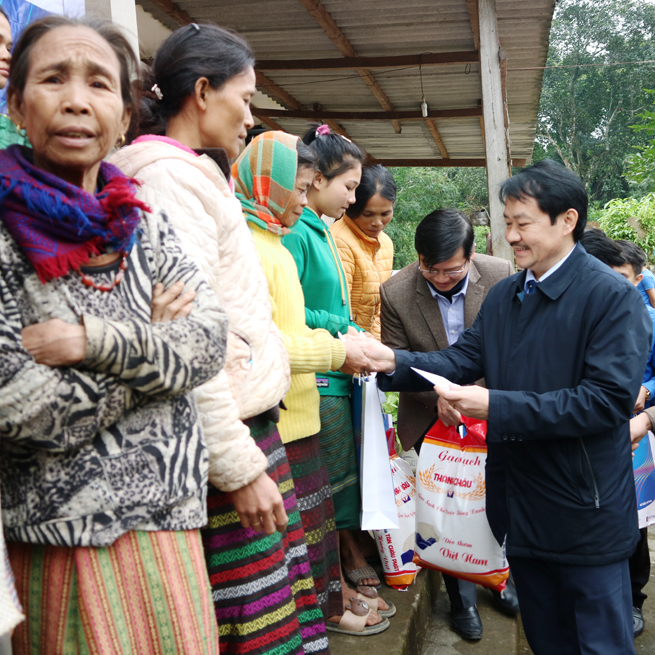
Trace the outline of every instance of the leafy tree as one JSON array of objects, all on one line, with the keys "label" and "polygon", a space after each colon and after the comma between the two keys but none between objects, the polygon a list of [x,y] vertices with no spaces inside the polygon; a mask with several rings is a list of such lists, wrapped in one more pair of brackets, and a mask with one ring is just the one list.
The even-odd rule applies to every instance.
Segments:
[{"label": "leafy tree", "polygon": [[[650,262],[655,264],[655,194],[650,194],[642,198],[615,199],[607,203],[598,222],[600,228],[604,230],[611,239],[625,239],[633,242],[640,246],[646,253]],[[633,222],[634,228],[629,222]]]},{"label": "leafy tree", "polygon": [[[629,166],[627,176],[628,180],[632,183],[639,186],[648,191],[655,190],[655,111],[645,110],[637,116],[643,121],[639,124],[631,126],[633,130],[640,133],[650,139],[646,146],[638,147],[638,152],[629,161]],[[651,94],[655,94],[655,89],[646,91]]]},{"label": "leafy tree", "polygon": [[655,65],[624,65],[623,62],[655,60],[655,5],[641,0],[561,0],[557,7],[552,26],[547,66],[567,66],[545,70],[538,123],[535,161],[548,156],[560,161],[583,179],[593,201],[604,204],[610,198],[629,196],[630,190],[624,175],[627,160],[637,146],[646,145],[645,134],[630,129],[636,118],[651,102],[645,88],[655,88]]},{"label": "leafy tree", "polygon": [[[437,209],[446,208],[457,208],[467,214],[487,208],[488,202],[486,184],[486,171],[480,168],[391,168],[397,187],[397,200],[393,219],[385,230],[395,244],[394,269],[399,269],[415,261],[414,236],[417,225],[426,215]],[[479,252],[485,252],[486,244],[485,240],[486,228],[476,228],[476,247]]]}]

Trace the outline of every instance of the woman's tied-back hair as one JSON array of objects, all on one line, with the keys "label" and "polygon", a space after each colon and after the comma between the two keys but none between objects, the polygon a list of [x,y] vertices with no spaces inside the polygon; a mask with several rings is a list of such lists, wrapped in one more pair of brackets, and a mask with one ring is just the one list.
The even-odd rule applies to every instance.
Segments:
[{"label": "woman's tied-back hair", "polygon": [[323,176],[329,181],[349,170],[361,166],[364,159],[364,155],[360,148],[348,139],[336,133],[326,133],[325,126],[315,125],[303,137],[302,141],[309,146],[316,152],[318,161],[318,168]]},{"label": "woman's tied-back hair", "polygon": [[298,155],[298,161],[297,168],[307,167],[316,170],[318,165],[318,160],[315,151],[305,144],[299,139],[296,143],[296,148]]},{"label": "woman's tied-back hair", "polygon": [[152,67],[144,77],[141,116],[138,134],[165,134],[167,120],[180,112],[187,97],[194,94],[196,81],[206,76],[212,89],[218,89],[229,80],[254,65],[255,59],[253,51],[245,40],[235,33],[215,25],[193,23],[175,31],[165,40],[156,53]]},{"label": "woman's tied-back hair", "polygon": [[361,216],[369,200],[378,193],[385,199],[395,203],[397,190],[395,182],[389,170],[379,164],[377,165],[363,167],[361,180],[355,192],[356,201],[347,208],[346,213],[350,218],[355,219]]},{"label": "woman's tied-back hair", "polygon": [[138,87],[130,82],[137,76],[138,69],[136,57],[129,42],[118,27],[108,20],[97,18],[74,18],[58,15],[52,15],[40,19],[29,25],[22,33],[18,41],[13,47],[9,78],[10,82],[7,91],[8,99],[17,94],[21,96],[25,87],[29,67],[31,51],[41,38],[54,29],[61,27],[86,27],[93,30],[109,44],[116,55],[120,65],[120,79],[122,100],[125,107],[132,110],[132,117],[133,121],[138,110]]}]

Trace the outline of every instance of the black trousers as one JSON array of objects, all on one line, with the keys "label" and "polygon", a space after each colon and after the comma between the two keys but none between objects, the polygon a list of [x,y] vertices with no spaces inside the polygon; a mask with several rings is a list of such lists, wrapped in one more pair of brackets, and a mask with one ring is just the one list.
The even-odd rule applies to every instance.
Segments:
[{"label": "black trousers", "polygon": [[644,602],[648,596],[642,590],[649,581],[651,565],[648,541],[648,529],[644,528],[640,530],[640,540],[635,551],[629,561],[630,578],[632,590],[632,603],[635,608],[642,609]]},{"label": "black trousers", "polygon": [[473,582],[465,581],[443,573],[443,578],[452,609],[465,609],[476,604],[477,600],[476,586]]},{"label": "black trousers", "polygon": [[527,639],[534,655],[635,655],[633,640],[632,602],[628,560],[602,566],[589,566],[562,564],[528,558],[508,557],[521,607],[521,616]]}]

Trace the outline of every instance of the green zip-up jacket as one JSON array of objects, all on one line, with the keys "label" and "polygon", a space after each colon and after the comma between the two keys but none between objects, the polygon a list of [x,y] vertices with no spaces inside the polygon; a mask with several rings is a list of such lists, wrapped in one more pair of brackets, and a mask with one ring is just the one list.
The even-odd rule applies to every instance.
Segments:
[{"label": "green zip-up jacket", "polygon": [[[345,334],[349,326],[357,326],[351,319],[350,301],[346,279],[336,246],[326,225],[314,211],[306,207],[290,234],[283,238],[283,244],[291,253],[296,263],[305,301],[306,324],[312,329],[321,328],[328,330],[335,338],[338,332]],[[318,390],[322,396],[347,396],[350,392],[352,376],[333,371],[316,374]]]}]

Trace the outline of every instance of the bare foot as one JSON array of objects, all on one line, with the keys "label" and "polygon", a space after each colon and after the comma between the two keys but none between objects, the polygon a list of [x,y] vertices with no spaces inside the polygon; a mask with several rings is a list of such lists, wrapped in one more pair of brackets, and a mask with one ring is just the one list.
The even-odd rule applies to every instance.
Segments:
[{"label": "bare foot", "polygon": [[[357,598],[357,593],[354,589],[349,588],[344,578],[343,573],[341,573],[342,596],[344,612],[350,610],[359,615],[363,615],[363,609]],[[371,611],[368,615],[366,623],[367,626],[372,626],[382,622],[382,617],[375,611]],[[328,621],[333,622],[338,624],[342,617],[342,615],[329,617]],[[388,609],[388,606],[384,607],[379,606],[384,612],[384,609]]]},{"label": "bare foot", "polygon": [[[339,535],[340,555],[343,568],[347,572],[351,572],[368,565],[356,544],[351,531],[349,530],[340,530]],[[358,584],[365,586],[370,586],[375,587],[380,585],[380,580],[376,577],[371,578],[364,578]]]},{"label": "bare foot", "polygon": [[[366,626],[373,626],[378,624],[383,621],[382,617],[376,612],[371,610],[368,614],[366,622]],[[329,623],[334,623],[338,624],[341,620],[342,616],[335,616],[337,615],[328,618]],[[348,604],[348,606],[344,609],[354,611],[352,610],[356,609],[355,604]]]},{"label": "bare foot", "polygon": [[357,592],[368,598],[378,598],[378,610],[385,611],[389,609],[389,606],[383,598],[379,596],[376,589],[372,587],[361,586],[357,588]]}]

